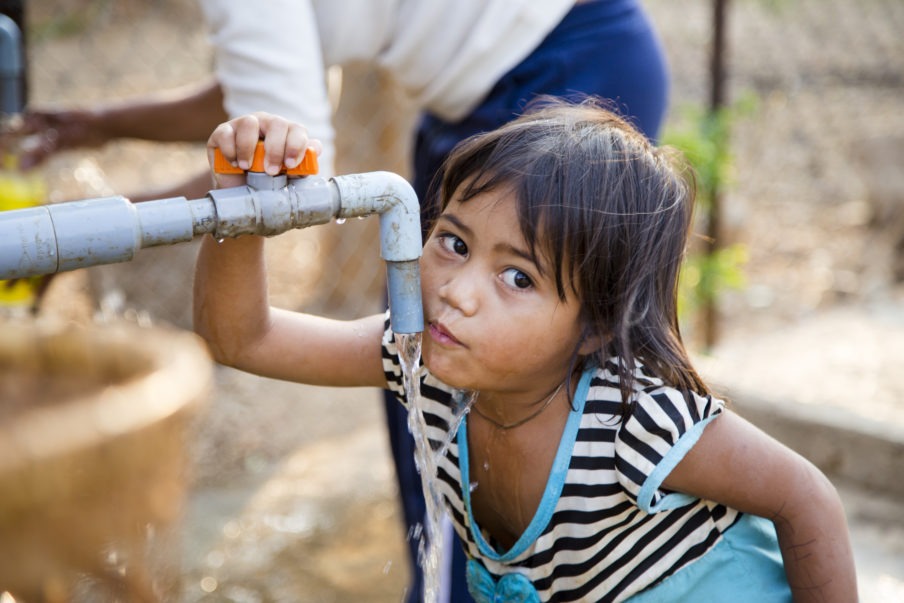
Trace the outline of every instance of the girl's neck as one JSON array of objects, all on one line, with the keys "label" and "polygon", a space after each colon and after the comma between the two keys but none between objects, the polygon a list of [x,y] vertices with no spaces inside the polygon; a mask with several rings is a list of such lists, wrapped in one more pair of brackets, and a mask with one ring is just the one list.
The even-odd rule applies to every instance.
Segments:
[{"label": "girl's neck", "polygon": [[498,401],[481,404],[482,399],[479,392],[472,408],[475,414],[498,430],[505,431],[513,430],[534,420],[544,413],[549,407],[565,394],[564,387],[569,379],[565,378],[551,391],[535,401],[525,404],[517,404],[510,402],[501,403]]}]

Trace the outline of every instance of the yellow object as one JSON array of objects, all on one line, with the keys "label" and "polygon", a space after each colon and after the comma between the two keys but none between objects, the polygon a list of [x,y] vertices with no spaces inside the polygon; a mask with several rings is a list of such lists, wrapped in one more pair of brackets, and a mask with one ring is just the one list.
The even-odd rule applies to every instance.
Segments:
[{"label": "yellow object", "polygon": [[[3,166],[0,170],[0,211],[20,209],[42,204],[46,198],[46,190],[43,181],[38,172],[24,173],[15,169],[15,160],[8,157],[3,160]],[[0,306],[26,306],[35,304],[38,289],[44,277],[39,276],[6,281],[0,280]]]}]

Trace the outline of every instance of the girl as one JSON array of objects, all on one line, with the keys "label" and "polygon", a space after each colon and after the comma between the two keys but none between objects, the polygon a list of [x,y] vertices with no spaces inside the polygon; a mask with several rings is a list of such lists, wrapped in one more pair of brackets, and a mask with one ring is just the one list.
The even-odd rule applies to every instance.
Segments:
[{"label": "girl", "polygon": [[[856,601],[856,580],[843,510],[835,489],[815,467],[726,409],[697,375],[681,343],[676,314],[676,284],[691,222],[693,191],[677,158],[651,144],[623,120],[589,102],[573,106],[551,100],[501,129],[466,140],[449,156],[440,185],[440,214],[425,245],[421,265],[425,321],[420,378],[427,425],[450,424],[454,390],[475,391],[476,400],[438,466],[439,489],[469,558],[468,588],[478,601]],[[345,322],[269,308],[261,238],[242,237],[220,243],[206,239],[199,256],[195,288],[195,324],[219,362],[261,375],[319,385],[391,387],[405,404],[397,349],[385,315]],[[214,131],[207,146],[246,168],[259,136],[264,138],[269,172],[294,165],[309,142],[302,127],[266,113],[228,121]],[[220,186],[242,184],[220,176]]]}]

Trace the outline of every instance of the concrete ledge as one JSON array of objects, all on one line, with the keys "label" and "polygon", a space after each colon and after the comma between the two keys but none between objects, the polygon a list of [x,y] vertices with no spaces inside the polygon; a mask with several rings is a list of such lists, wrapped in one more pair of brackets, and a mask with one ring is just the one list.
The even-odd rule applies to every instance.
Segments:
[{"label": "concrete ledge", "polygon": [[750,393],[717,386],[716,391],[729,391],[729,407],[752,423],[812,462],[830,477],[896,498],[904,497],[904,429],[901,425],[874,421],[836,407],[820,407],[792,402],[780,404]]}]

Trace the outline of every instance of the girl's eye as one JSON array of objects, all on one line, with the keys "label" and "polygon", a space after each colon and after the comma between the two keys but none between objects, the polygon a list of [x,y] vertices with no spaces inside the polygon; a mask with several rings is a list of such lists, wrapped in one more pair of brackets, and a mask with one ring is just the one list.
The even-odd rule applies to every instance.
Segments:
[{"label": "girl's eye", "polygon": [[522,290],[530,288],[533,286],[533,281],[527,274],[515,268],[509,268],[504,271],[501,276],[502,279],[505,284],[516,289]]},{"label": "girl's eye", "polygon": [[468,248],[464,241],[455,235],[446,233],[439,236],[441,245],[447,250],[457,255],[465,256],[468,252]]}]

